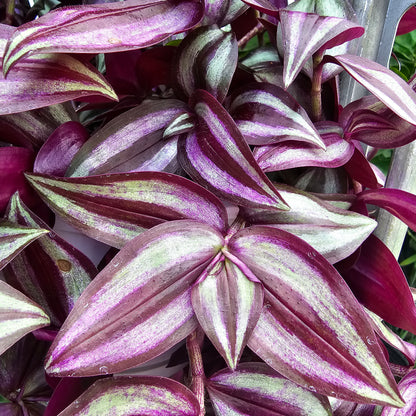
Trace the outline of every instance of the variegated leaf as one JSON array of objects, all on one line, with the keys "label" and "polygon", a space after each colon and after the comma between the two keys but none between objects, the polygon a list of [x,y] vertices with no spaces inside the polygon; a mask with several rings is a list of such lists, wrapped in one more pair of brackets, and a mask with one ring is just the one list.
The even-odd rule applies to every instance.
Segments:
[{"label": "variegated leaf", "polygon": [[301,238],[317,250],[331,263],[335,263],[347,257],[355,251],[371,233],[377,225],[376,221],[370,218],[351,211],[336,207],[331,204],[316,197],[309,193],[284,185],[275,185],[287,204],[291,207],[290,211],[276,212],[258,209],[250,209],[244,208],[242,211],[246,219],[253,224],[271,225],[289,232]]},{"label": "variegated leaf", "polygon": [[263,284],[265,292],[265,304],[259,320],[247,345],[268,364],[283,375],[304,387],[322,394],[357,402],[402,405],[396,384],[365,313],[339,274],[317,251],[297,237],[285,231],[268,227],[254,226],[237,232],[230,240],[228,250],[244,263]]},{"label": "variegated leaf", "polygon": [[228,366],[233,370],[237,365],[241,354],[260,315],[263,303],[263,294],[261,284],[250,280],[235,264],[226,259],[217,261],[203,281],[197,284],[192,290],[192,305],[201,327],[225,360]]},{"label": "variegated leaf", "polygon": [[250,149],[232,118],[215,98],[203,90],[197,90],[191,100],[191,104],[197,116],[197,122],[195,130],[179,141],[179,160],[184,170],[196,181],[222,197],[237,205],[248,206],[260,206],[278,210],[287,209],[286,205],[281,199],[278,193],[256,162]]},{"label": "variegated leaf", "polygon": [[200,414],[198,401],[192,392],[182,384],[167,378],[147,376],[135,377],[124,377],[106,378],[97,381],[74,402],[59,414],[59,416],[102,416],[111,411],[114,415],[121,416],[139,415],[154,416],[196,416]]},{"label": "variegated leaf", "polygon": [[161,172],[134,172],[136,173],[118,174],[77,178],[57,178],[31,174],[26,177],[53,210],[63,217],[76,228],[91,237],[115,247],[120,247],[146,229],[165,221],[188,218],[199,219],[221,230],[225,231],[227,220],[226,212],[222,203],[212,194],[200,186],[182,177]]},{"label": "variegated leaf", "polygon": [[46,367],[49,374],[59,376],[80,376],[95,375],[119,372],[147,361],[163,353],[190,334],[198,326],[191,304],[191,288],[193,284],[222,247],[223,239],[219,233],[208,225],[189,220],[170,222],[154,227],[129,242],[96,277],[83,293],[56,338],[49,352]]},{"label": "variegated leaf", "polygon": [[240,0],[205,0],[205,10],[204,17],[202,23],[204,26],[213,25],[224,26],[230,23],[248,9],[248,6]]},{"label": "variegated leaf", "polygon": [[156,44],[176,33],[185,31],[199,22],[203,15],[203,6],[199,1],[187,0],[177,2],[173,0],[162,1],[154,0],[128,0],[121,2],[65,7],[52,11],[37,19],[22,25],[15,30],[6,48],[3,66],[3,71],[6,75],[13,65],[28,54],[51,52],[82,53],[103,53],[123,51],[140,48]]},{"label": "variegated leaf", "polygon": [[49,325],[50,321],[46,313],[34,302],[6,283],[0,280],[0,355],[4,353],[7,349],[29,332]]},{"label": "variegated leaf", "polygon": [[333,415],[327,398],[303,388],[282,376],[263,363],[243,363],[238,366],[236,371],[222,370],[209,378],[207,385],[208,392],[217,416],[249,416],[328,416]]}]

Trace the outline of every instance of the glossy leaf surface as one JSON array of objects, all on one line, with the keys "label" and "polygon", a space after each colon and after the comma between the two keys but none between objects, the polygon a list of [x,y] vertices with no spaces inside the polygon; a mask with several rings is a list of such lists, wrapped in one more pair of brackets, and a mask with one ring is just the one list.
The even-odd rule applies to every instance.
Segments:
[{"label": "glossy leaf surface", "polygon": [[140,235],[125,245],[122,249],[84,291],[51,347],[46,365],[48,373],[58,376],[74,375],[79,376],[97,375],[118,372],[147,361],[159,355],[189,335],[196,328],[197,323],[191,304],[191,286],[222,246],[223,240],[219,233],[207,225],[193,221],[186,220],[165,223],[155,227]]},{"label": "glossy leaf surface", "polygon": [[248,6],[240,0],[205,0],[205,11],[203,21],[203,25],[211,25],[215,24],[220,26],[224,26],[230,23],[245,11],[248,9]]},{"label": "glossy leaf surface", "polygon": [[184,170],[197,182],[224,198],[237,205],[248,206],[259,206],[275,209],[287,209],[276,190],[257,164],[250,149],[232,118],[214,97],[202,90],[198,90],[192,98],[191,103],[197,116],[196,129],[185,138],[180,141],[180,148],[179,159]]},{"label": "glossy leaf surface", "polygon": [[313,248],[298,238],[284,231],[268,227],[253,226],[237,233],[229,242],[229,250],[244,263],[263,284],[265,292],[265,307],[247,345],[268,364],[294,382],[319,393],[358,402],[401,405],[397,388],[373,331],[363,310],[337,271]]},{"label": "glossy leaf surface", "polygon": [[178,2],[171,0],[166,1],[138,0],[129,0],[122,2],[76,6],[61,8],[50,12],[40,18],[24,24],[15,30],[7,46],[4,59],[3,72],[7,73],[14,64],[28,54],[51,52],[82,53],[104,53],[131,50],[153,45],[160,42],[173,34],[187,30],[199,22],[203,13],[203,5],[197,1],[187,0]]},{"label": "glossy leaf surface", "polygon": [[89,177],[63,179],[38,175],[27,175],[30,182],[46,201],[50,207],[72,225],[91,237],[115,247],[121,247],[128,241],[144,230],[165,221],[188,218],[200,219],[221,230],[225,230],[226,218],[226,211],[221,202],[207,190],[188,180],[178,176],[160,172],[137,172],[128,174],[117,174]]},{"label": "glossy leaf surface", "polygon": [[239,416],[245,415],[256,416],[328,416],[332,414],[327,398],[319,395],[303,388],[283,377],[263,363],[243,363],[238,366],[236,371],[222,370],[209,378],[207,387],[216,415]]}]

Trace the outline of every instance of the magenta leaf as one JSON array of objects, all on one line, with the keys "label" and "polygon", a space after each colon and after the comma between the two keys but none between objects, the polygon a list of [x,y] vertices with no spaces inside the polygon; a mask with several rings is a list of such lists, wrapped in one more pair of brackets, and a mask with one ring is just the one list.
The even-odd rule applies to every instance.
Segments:
[{"label": "magenta leaf", "polygon": [[182,177],[161,172],[134,172],[136,173],[118,174],[77,178],[57,178],[34,174],[26,176],[30,182],[41,195],[52,209],[72,225],[91,237],[115,247],[121,247],[128,241],[144,230],[165,221],[189,218],[201,220],[220,230],[225,230],[227,221],[226,211],[221,201],[204,188]]},{"label": "magenta leaf", "polygon": [[401,18],[397,29],[396,36],[408,33],[416,29],[416,6],[415,8],[414,6],[409,8],[405,14]]},{"label": "magenta leaf", "polygon": [[268,83],[257,83],[249,85],[235,94],[231,102],[229,110],[237,125],[242,133],[248,144],[255,145],[266,145],[279,143],[283,141],[292,140],[306,142],[317,147],[326,148],[318,132],[309,118],[305,110],[283,89]]},{"label": "magenta leaf", "polygon": [[263,295],[261,283],[250,281],[236,265],[226,259],[216,262],[206,277],[192,289],[192,305],[199,322],[205,333],[223,357],[230,368],[235,369],[242,352],[260,315],[263,303]]},{"label": "magenta leaf", "polygon": [[364,32],[364,28],[348,20],[336,17],[328,16],[320,16],[316,14],[285,10],[280,10],[279,15],[283,37],[285,41],[284,58],[284,68],[283,79],[285,89],[291,84],[307,62],[315,53],[319,54],[323,54],[326,49],[329,49],[361,36]]},{"label": "magenta leaf", "polygon": [[380,189],[366,190],[357,195],[357,201],[375,205],[388,211],[404,222],[407,226],[416,231],[416,214],[415,210],[416,202],[416,196],[408,192],[397,189],[381,188]]},{"label": "magenta leaf", "polygon": [[414,333],[416,332],[416,307],[405,276],[396,259],[387,247],[376,236],[372,235],[361,245],[361,254],[354,266],[349,270],[344,272],[343,276],[359,301],[367,308],[375,313],[388,322],[400,328],[407,329]]},{"label": "magenta leaf", "polygon": [[187,107],[183,102],[175,99],[167,99],[163,100],[148,100],[113,119],[93,135],[79,150],[72,161],[66,175],[74,177],[143,170],[143,166],[149,167],[149,154],[155,146],[160,148],[167,144],[162,142],[164,129],[176,118],[186,113]]},{"label": "magenta leaf", "polygon": [[25,335],[35,330],[49,325],[50,320],[47,314],[34,302],[25,296],[20,292],[0,279],[0,355]]},{"label": "magenta leaf", "polygon": [[88,138],[89,136],[88,131],[79,123],[74,121],[70,121],[63,124],[54,131],[43,145],[37,154],[34,164],[33,171],[36,173],[40,173],[59,176],[64,176],[65,173],[74,155]]},{"label": "magenta leaf", "polygon": [[326,416],[333,415],[327,398],[303,388],[282,376],[263,363],[243,363],[238,366],[236,371],[221,370],[209,378],[207,387],[216,415],[243,416],[247,415],[254,416]]},{"label": "magenta leaf", "polygon": [[237,41],[233,32],[226,32],[220,29],[216,26],[203,26],[189,33],[179,46],[173,72],[177,85],[182,96],[187,97],[191,96],[196,89],[203,89],[210,93],[221,103],[226,96],[237,64],[238,56],[238,48]]},{"label": "magenta leaf", "polygon": [[50,12],[38,19],[26,23],[15,30],[6,48],[3,67],[3,71],[6,75],[11,67],[28,54],[57,52],[74,53],[103,53],[124,51],[153,45],[160,42],[173,34],[185,31],[198,23],[203,14],[203,6],[199,1],[189,0],[178,1],[170,0],[165,1],[143,0],[128,0],[123,2],[65,7]]},{"label": "magenta leaf", "polygon": [[197,116],[196,128],[184,139],[180,140],[179,160],[184,170],[197,182],[224,198],[237,205],[248,206],[261,206],[279,210],[287,208],[269,179],[265,175],[255,161],[250,149],[232,118],[215,98],[203,90],[197,90],[191,100],[191,104]]},{"label": "magenta leaf", "polygon": [[345,209],[334,206],[330,203],[322,200],[311,194],[288,186],[276,184],[277,189],[287,203],[292,208],[288,211],[278,212],[260,209],[243,208],[243,215],[251,224],[268,225],[285,230],[301,238],[317,250],[331,263],[335,263],[351,255],[371,233],[378,224],[370,218]]},{"label": "magenta leaf", "polygon": [[333,168],[342,166],[352,157],[355,148],[353,144],[345,140],[341,137],[338,126],[323,126],[317,126],[321,134],[321,138],[326,149],[319,148],[308,143],[293,141],[284,142],[274,145],[261,146],[257,147],[253,153],[260,167],[266,172],[277,171],[299,167],[315,166],[320,167]]},{"label": "magenta leaf", "polygon": [[388,404],[400,406],[402,403],[398,394],[396,384],[365,313],[337,271],[313,248],[297,237],[282,230],[261,226],[254,226],[240,231],[231,238],[228,246],[230,252],[243,262],[262,283],[265,291],[265,304],[259,320],[248,342],[248,346],[268,364],[284,376],[304,387],[325,395],[335,396],[356,402]]},{"label": "magenta leaf", "polygon": [[187,220],[170,222],[156,226],[127,243],[113,259],[97,276],[83,293],[56,338],[50,350],[46,366],[48,373],[57,376],[85,376],[119,372],[147,361],[163,353],[190,334],[198,326],[191,304],[191,286],[222,247],[223,238],[217,231],[205,224]]},{"label": "magenta leaf", "polygon": [[179,382],[166,378],[150,376],[132,377],[123,377],[107,378],[96,381],[93,385],[74,402],[58,415],[63,416],[81,416],[104,415],[111,411],[116,415],[135,415],[158,416],[164,415],[177,416],[196,416],[200,414],[198,401],[192,392]]},{"label": "magenta leaf", "polygon": [[7,213],[8,220],[21,225],[36,228],[50,230],[49,234],[41,236],[10,262],[4,270],[6,281],[24,293],[39,304],[49,315],[52,325],[59,327],[69,313],[78,297],[98,272],[89,259],[83,254],[54,233],[47,225],[23,204],[18,195],[13,195]]}]

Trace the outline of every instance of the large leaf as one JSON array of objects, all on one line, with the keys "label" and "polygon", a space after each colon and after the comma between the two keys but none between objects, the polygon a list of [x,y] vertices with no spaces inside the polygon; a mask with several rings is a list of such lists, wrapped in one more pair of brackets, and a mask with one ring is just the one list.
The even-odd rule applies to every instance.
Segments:
[{"label": "large leaf", "polygon": [[0,280],[0,355],[4,353],[7,349],[25,335],[33,330],[47,326],[50,322],[48,315],[34,302],[6,283]]},{"label": "large leaf", "polygon": [[294,382],[319,393],[358,402],[388,404],[399,406],[402,404],[397,389],[396,384],[365,313],[337,271],[313,248],[292,234],[269,227],[254,226],[240,231],[231,238],[228,246],[230,252],[241,260],[263,284],[265,292],[265,304],[259,320],[247,345],[269,365]]},{"label": "large leaf", "polygon": [[164,129],[176,118],[186,112],[187,106],[181,101],[174,99],[166,99],[164,100],[146,100],[140,105],[119,115],[94,134],[80,149],[72,161],[66,175],[74,177],[97,175],[105,173],[125,172],[139,170],[140,166],[145,163],[146,159],[142,153],[162,141]]},{"label": "large leaf", "polygon": [[91,177],[73,178],[57,178],[40,175],[26,175],[30,182],[53,210],[62,216],[72,225],[91,237],[115,247],[121,247],[128,241],[144,230],[165,221],[188,218],[200,219],[221,230],[225,230],[227,219],[224,206],[215,196],[200,186],[182,177],[160,172],[136,172],[125,174],[115,174]]},{"label": "large leaf", "polygon": [[16,194],[11,200],[7,213],[8,220],[20,225],[32,227],[41,230],[47,229],[50,233],[41,237],[35,241],[9,263],[4,270],[6,281],[24,293],[39,304],[49,315],[52,325],[60,326],[69,313],[78,297],[98,272],[92,263],[86,256],[57,235],[39,218],[27,208]]},{"label": "large leaf", "polygon": [[58,376],[80,376],[95,375],[118,372],[147,361],[163,353],[190,334],[198,326],[191,304],[191,286],[222,246],[224,238],[216,231],[207,225],[194,221],[184,220],[165,223],[155,227],[140,235],[125,245],[122,249],[84,291],[56,338],[50,350],[46,366],[48,373]]},{"label": "large leaf", "polygon": [[235,369],[242,352],[260,315],[263,304],[263,295],[261,283],[250,281],[238,267],[226,259],[225,261],[218,261],[202,282],[198,283],[192,290],[192,305],[199,322],[204,331],[231,369]]},{"label": "large leaf", "polygon": [[197,123],[194,131],[188,134],[186,138],[180,140],[180,146],[179,159],[184,170],[196,181],[224,198],[237,205],[248,206],[261,206],[279,210],[287,208],[269,179],[265,175],[255,161],[250,149],[232,118],[215,98],[203,90],[197,90],[191,100],[191,104],[197,116]]},{"label": "large leaf", "polygon": [[301,387],[280,375],[263,363],[241,363],[236,371],[222,370],[209,378],[207,388],[217,416],[243,416],[247,415],[254,416],[327,416],[332,415],[328,399]]},{"label": "large leaf", "polygon": [[278,143],[283,141],[292,140],[306,142],[317,147],[325,149],[325,145],[322,141],[318,132],[310,120],[305,110],[283,89],[271,84],[265,83],[256,83],[247,86],[235,93],[231,102],[229,110],[241,132],[248,143],[252,145],[265,145]]},{"label": "large leaf", "polygon": [[285,212],[275,212],[258,209],[243,209],[244,218],[253,224],[271,225],[289,232],[301,238],[317,250],[331,263],[335,263],[345,258],[354,252],[377,226],[377,222],[368,217],[334,206],[328,202],[324,201],[309,193],[284,185],[275,185],[292,210]]},{"label": "large leaf", "polygon": [[159,0],[128,0],[121,2],[76,6],[60,8],[21,26],[15,30],[6,48],[3,66],[3,71],[6,75],[11,67],[26,55],[40,52],[95,53],[115,52],[143,48],[160,42],[173,34],[187,30],[199,22],[203,14],[203,6],[199,1],[191,0],[176,1],[172,0],[163,1]]},{"label": "large leaf", "polygon": [[[35,56],[24,58],[17,64],[14,71],[6,78],[0,73],[0,114],[10,114],[34,109],[64,102],[84,96],[95,95],[101,95],[117,101],[117,96],[110,85],[105,81],[104,77],[93,68],[82,63],[70,55],[62,54],[40,54]],[[5,66],[3,56],[7,41],[13,30],[12,26],[0,25],[0,66],[3,60],[3,69]]]},{"label": "large leaf", "polygon": [[63,416],[100,416],[111,413],[118,416],[144,415],[149,416],[196,416],[200,415],[198,401],[192,392],[182,384],[167,378],[147,376],[139,377],[121,377],[101,379],[96,382],[74,402],[58,415]]}]

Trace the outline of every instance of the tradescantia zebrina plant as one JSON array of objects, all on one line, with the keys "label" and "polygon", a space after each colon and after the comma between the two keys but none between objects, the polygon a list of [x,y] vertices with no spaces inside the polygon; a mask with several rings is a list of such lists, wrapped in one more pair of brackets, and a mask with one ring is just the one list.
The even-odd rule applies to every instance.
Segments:
[{"label": "tradescantia zebrina plant", "polygon": [[[414,367],[416,347],[398,338],[383,321],[416,334],[415,296],[390,250],[372,234],[377,225],[373,206],[384,208],[416,230],[416,195],[383,187],[383,174],[365,157],[364,146],[393,149],[416,139],[416,81],[406,82],[380,65],[353,54],[355,40],[365,35],[348,1],[305,1],[173,0],[165,1],[129,0],[62,7],[64,2],[36,19],[20,0],[6,10],[5,24],[0,25],[1,84],[0,149],[0,265],[3,269],[0,290],[0,414],[15,415],[260,415],[411,415],[416,401]],[[109,251],[96,259],[58,234],[57,224],[62,220]],[[338,102],[338,75],[346,71],[372,94],[341,108]],[[172,364],[182,369],[169,377],[140,374],[140,366],[174,349]]]}]

